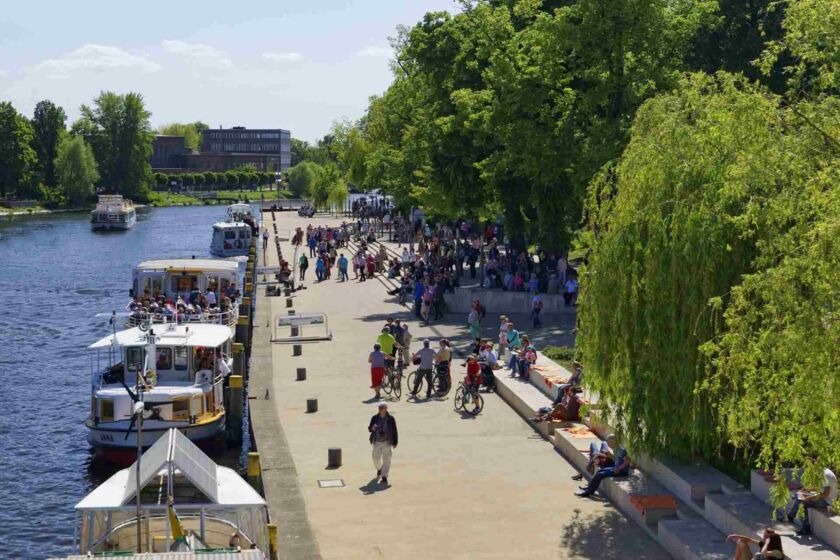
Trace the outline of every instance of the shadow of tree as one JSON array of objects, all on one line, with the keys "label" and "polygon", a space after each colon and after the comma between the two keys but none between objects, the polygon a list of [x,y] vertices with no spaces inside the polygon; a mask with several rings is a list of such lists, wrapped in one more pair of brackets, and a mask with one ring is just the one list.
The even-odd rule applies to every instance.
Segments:
[{"label": "shadow of tree", "polygon": [[[596,558],[601,560],[633,558],[635,560],[656,560],[668,557],[651,539],[639,538],[627,530],[630,522],[616,511],[604,511],[592,516],[582,516],[580,509],[575,509],[572,519],[563,527],[558,548],[568,557]],[[610,504],[604,499],[604,508],[611,508]]]}]

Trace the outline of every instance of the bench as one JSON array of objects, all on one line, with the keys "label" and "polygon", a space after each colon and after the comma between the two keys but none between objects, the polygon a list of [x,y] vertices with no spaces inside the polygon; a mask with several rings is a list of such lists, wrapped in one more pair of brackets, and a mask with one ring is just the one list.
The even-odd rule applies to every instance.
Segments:
[{"label": "bench", "polygon": [[[813,535],[836,550],[840,551],[840,516],[823,509],[809,509],[808,513]],[[754,469],[751,473],[751,490],[753,494],[765,503],[769,503],[771,488],[778,480],[773,472]],[[796,479],[802,474],[798,469],[783,469],[780,474],[785,478],[788,489],[793,493],[803,487]]]},{"label": "bench", "polygon": [[730,560],[733,556],[735,549],[734,545],[725,541],[725,536],[705,520],[697,518],[689,519],[665,519],[660,521],[658,527],[658,542],[675,560]]},{"label": "bench", "polygon": [[[518,413],[526,419],[533,417],[539,408],[552,405],[552,401],[529,382],[518,378],[513,378],[503,373],[495,376],[496,382],[496,393]],[[531,423],[544,436],[549,438],[550,422]],[[503,370],[498,370],[500,374]]]},{"label": "bench", "polygon": [[691,507],[698,513],[702,515],[706,496],[713,493],[742,494],[747,492],[746,488],[713,467],[706,465],[688,465],[672,459],[654,459],[644,455],[636,458],[637,464],[652,475],[670,491]]},{"label": "bench", "polygon": [[765,527],[771,528],[781,535],[786,557],[790,560],[815,560],[832,559],[837,560],[840,556],[818,538],[814,536],[799,537],[794,534],[796,528],[790,523],[774,521],[772,507],[751,494],[737,494],[731,495],[720,494],[716,495],[708,495],[705,500],[705,517],[712,525],[725,534],[737,533],[759,538]]}]

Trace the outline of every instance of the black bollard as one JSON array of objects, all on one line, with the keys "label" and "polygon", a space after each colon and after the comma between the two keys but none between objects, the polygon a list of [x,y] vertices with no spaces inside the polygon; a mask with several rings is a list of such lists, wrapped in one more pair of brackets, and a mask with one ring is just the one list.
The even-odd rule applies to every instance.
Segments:
[{"label": "black bollard", "polygon": [[293,345],[293,356],[301,356],[302,354],[302,345],[295,344],[297,345]]},{"label": "black bollard", "polygon": [[293,305],[293,299],[290,297],[286,297],[286,306],[287,308],[291,308]]},{"label": "black bollard", "polygon": [[296,372],[297,376],[297,381],[302,381],[306,380],[306,368],[297,368]]},{"label": "black bollard", "polygon": [[328,448],[328,467],[333,469],[338,468],[342,466],[342,448]]},{"label": "black bollard", "polygon": [[307,399],[306,412],[309,413],[314,413],[318,411],[318,400],[313,398],[309,399]]}]

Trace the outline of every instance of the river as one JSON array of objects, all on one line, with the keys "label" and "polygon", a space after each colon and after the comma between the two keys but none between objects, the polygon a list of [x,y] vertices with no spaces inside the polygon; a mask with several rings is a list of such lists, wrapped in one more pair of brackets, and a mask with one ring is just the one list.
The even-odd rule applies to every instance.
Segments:
[{"label": "river", "polygon": [[[110,332],[107,319],[95,318],[96,313],[123,309],[128,300],[132,266],[148,258],[208,257],[212,223],[224,218],[224,206],[139,208],[137,226],[126,232],[92,233],[86,213],[57,214],[0,220],[0,340],[0,490],[0,559],[64,556],[73,552],[74,505],[94,487],[116,471],[116,467],[94,458],[85,438],[84,422],[89,408],[90,388],[89,356],[85,346]],[[218,449],[217,461],[230,466],[240,466],[240,449]]]}]

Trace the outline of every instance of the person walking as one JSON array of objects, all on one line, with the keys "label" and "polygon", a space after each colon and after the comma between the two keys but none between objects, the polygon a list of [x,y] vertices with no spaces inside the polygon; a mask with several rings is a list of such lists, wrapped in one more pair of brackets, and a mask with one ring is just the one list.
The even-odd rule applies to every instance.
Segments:
[{"label": "person walking", "polygon": [[542,322],[540,316],[543,307],[543,303],[542,298],[538,291],[534,291],[531,304],[531,315],[533,326],[533,328],[538,328],[542,326]]},{"label": "person walking", "polygon": [[269,232],[267,228],[264,227],[263,230],[262,234],[263,240],[263,250],[265,251],[268,245],[269,236]]},{"label": "person walking", "polygon": [[384,485],[389,487],[388,476],[390,471],[392,452],[398,445],[398,435],[396,421],[389,413],[387,403],[381,402],[378,406],[378,413],[371,418],[368,428],[370,434],[369,440],[372,445],[372,457],[374,465],[377,470],[377,476]]},{"label": "person walking", "polygon": [[305,254],[301,254],[299,261],[300,276],[299,277],[300,281],[305,280],[305,275],[307,270],[309,266],[309,260]]},{"label": "person walking", "polygon": [[479,338],[480,332],[479,313],[477,309],[473,305],[467,319],[468,328],[469,326],[470,338],[473,340]]},{"label": "person walking", "polygon": [[342,252],[338,259],[339,281],[346,282],[348,281],[348,261]]},{"label": "person walking", "polygon": [[375,392],[375,398],[381,399],[380,390],[385,370],[385,362],[386,356],[381,350],[380,344],[375,344],[373,351],[369,355],[368,363],[370,363],[371,371],[371,387]]}]

